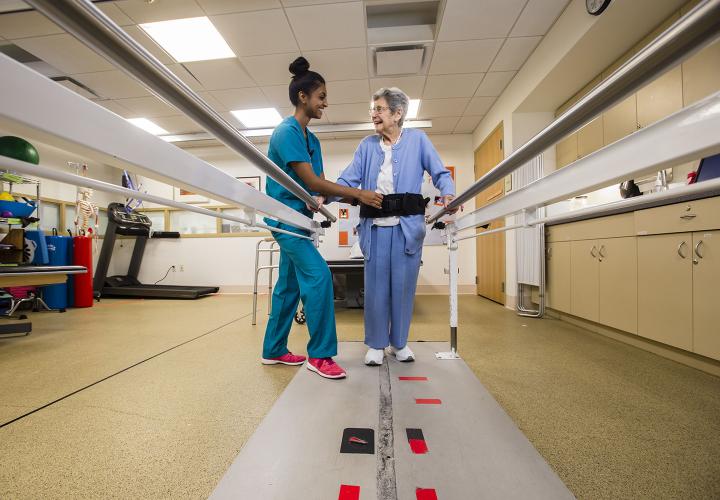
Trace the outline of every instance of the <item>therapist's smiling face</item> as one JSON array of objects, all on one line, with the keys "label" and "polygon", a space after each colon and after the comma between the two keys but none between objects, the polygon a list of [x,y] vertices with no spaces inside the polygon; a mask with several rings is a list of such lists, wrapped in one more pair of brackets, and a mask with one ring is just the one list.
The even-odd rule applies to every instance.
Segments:
[{"label": "therapist's smiling face", "polygon": [[322,118],[323,110],[328,106],[326,85],[322,84],[320,86],[313,90],[306,105],[306,113],[310,118],[317,119]]}]

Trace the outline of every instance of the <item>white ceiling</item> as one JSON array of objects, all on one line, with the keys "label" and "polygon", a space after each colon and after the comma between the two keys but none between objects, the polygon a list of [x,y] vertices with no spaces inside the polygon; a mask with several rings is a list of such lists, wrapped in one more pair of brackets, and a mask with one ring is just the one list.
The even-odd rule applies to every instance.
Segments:
[{"label": "white ceiling", "polygon": [[[303,55],[326,80],[330,105],[321,123],[366,122],[370,94],[382,86],[398,86],[414,98],[422,98],[418,117],[432,119],[433,126],[428,133],[471,133],[484,115],[521,67],[566,6],[570,0],[441,0],[434,40],[427,46],[426,59],[419,73],[377,78],[374,73],[372,49],[367,40],[365,5],[380,0],[156,0],[151,3],[144,0],[122,0],[98,3],[98,7],[234,124],[240,125],[228,112],[233,109],[274,106],[283,114],[291,112],[287,87],[290,77],[287,67],[296,56]],[[82,83],[102,97],[98,103],[124,117],[148,117],[173,134],[201,131],[199,127],[38,13],[27,11],[0,15],[0,39],[17,45]],[[236,54],[238,58],[179,64],[136,26],[142,23],[207,15]],[[348,135],[337,133],[328,137],[344,137]]]}]

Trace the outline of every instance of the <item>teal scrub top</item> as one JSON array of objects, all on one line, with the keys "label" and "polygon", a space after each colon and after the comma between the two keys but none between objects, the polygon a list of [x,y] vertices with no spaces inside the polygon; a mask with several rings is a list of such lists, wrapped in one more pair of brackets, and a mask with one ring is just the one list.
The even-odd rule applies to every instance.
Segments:
[{"label": "teal scrub top", "polygon": [[[323,166],[320,142],[314,134],[307,129],[307,138],[303,133],[301,126],[294,116],[288,116],[274,130],[269,143],[268,157],[303,188],[312,194],[314,194],[300,178],[289,163],[296,162],[303,162],[310,163],[315,174],[319,176],[323,173]],[[305,202],[300,199],[271,178],[267,176],[266,193],[282,203],[311,218],[313,214],[307,208]],[[282,226],[277,221],[266,219],[266,223],[275,227]]]}]

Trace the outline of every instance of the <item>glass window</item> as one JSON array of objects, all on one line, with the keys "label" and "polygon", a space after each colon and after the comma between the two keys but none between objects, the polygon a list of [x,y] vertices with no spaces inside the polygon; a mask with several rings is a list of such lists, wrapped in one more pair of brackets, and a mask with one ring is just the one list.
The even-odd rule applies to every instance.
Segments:
[{"label": "glass window", "polygon": [[151,229],[153,231],[165,231],[165,211],[149,211],[147,212],[141,212],[145,215],[150,219],[152,224]]},{"label": "glass window", "polygon": [[106,232],[108,224],[108,216],[106,210],[99,210],[98,227],[98,236],[104,236]]},{"label": "glass window", "polygon": [[182,234],[216,234],[216,218],[192,212],[182,211],[171,211],[171,230],[180,232]]},{"label": "glass window", "polygon": [[75,205],[65,205],[65,227],[62,232],[63,234],[66,233],[66,230],[69,229],[75,234],[75,227],[74,223],[75,219],[76,209]]},{"label": "glass window", "polygon": [[[227,220],[222,220],[221,232],[224,234],[247,232],[258,232],[259,228],[255,227],[251,227],[238,222]],[[222,212],[229,215],[246,218],[246,215],[243,209],[223,209]]]},{"label": "glass window", "polygon": [[41,201],[40,206],[40,212],[38,216],[40,219],[39,226],[41,230],[50,231],[55,228],[58,229],[59,234],[63,234],[63,228],[59,228],[60,220],[60,205],[56,203]]}]

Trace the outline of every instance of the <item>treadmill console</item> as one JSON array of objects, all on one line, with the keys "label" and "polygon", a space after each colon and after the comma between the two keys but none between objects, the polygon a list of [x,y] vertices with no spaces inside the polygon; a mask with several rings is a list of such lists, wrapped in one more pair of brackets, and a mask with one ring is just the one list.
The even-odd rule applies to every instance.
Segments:
[{"label": "treadmill console", "polygon": [[108,217],[117,227],[116,232],[121,235],[142,236],[150,236],[151,220],[146,215],[132,211],[128,213],[124,204],[117,203],[111,203],[108,207]]}]

